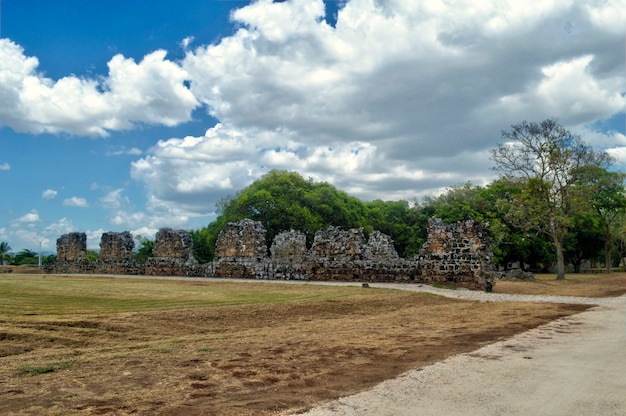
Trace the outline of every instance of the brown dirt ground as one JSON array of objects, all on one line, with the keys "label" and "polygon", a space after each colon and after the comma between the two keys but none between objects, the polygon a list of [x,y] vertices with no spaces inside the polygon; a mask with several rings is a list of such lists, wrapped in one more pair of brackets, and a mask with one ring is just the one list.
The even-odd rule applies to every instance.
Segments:
[{"label": "brown dirt ground", "polygon": [[[527,303],[484,303],[454,300],[431,295],[380,290],[380,294],[359,299],[218,307],[104,315],[78,315],[58,321],[45,316],[25,316],[0,322],[0,369],[0,414],[29,415],[146,414],[155,415],[271,415],[283,411],[305,410],[317,403],[360,391],[408,370],[427,365],[458,353],[467,352],[560,317],[580,312],[588,306]],[[25,362],[57,370],[41,374],[31,374],[17,371]]]}]

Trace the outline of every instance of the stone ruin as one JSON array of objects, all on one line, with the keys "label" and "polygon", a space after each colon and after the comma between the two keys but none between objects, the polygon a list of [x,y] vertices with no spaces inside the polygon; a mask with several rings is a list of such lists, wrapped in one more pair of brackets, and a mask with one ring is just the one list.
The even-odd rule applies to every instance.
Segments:
[{"label": "stone ruin", "polygon": [[498,275],[490,248],[486,232],[488,225],[476,222],[470,219],[454,224],[446,224],[440,219],[432,217],[429,221],[427,240],[417,256],[422,270],[422,274],[428,283],[446,284],[490,291]]},{"label": "stone ruin", "polygon": [[193,254],[193,245],[190,233],[183,230],[173,230],[169,228],[163,228],[158,231],[156,235],[153,250],[153,257],[148,258],[145,267],[145,275],[152,275],[189,276],[195,276],[200,277],[204,275],[204,268],[199,265]]},{"label": "stone ruin", "polygon": [[85,233],[74,232],[72,233],[66,234],[57,239],[57,261],[77,261],[86,258],[87,250],[87,239]]},{"label": "stone ruin", "polygon": [[132,236],[130,232],[126,231],[121,233],[109,232],[104,233],[101,238],[99,258],[101,260],[131,260],[133,255],[133,251],[135,244]]},{"label": "stone ruin", "polygon": [[429,221],[428,238],[418,256],[412,259],[399,258],[390,237],[377,231],[372,232],[366,242],[363,229],[342,230],[334,226],[317,232],[311,247],[307,248],[305,233],[293,229],[276,235],[268,252],[265,229],[260,222],[247,219],[225,225],[217,239],[214,262],[200,265],[193,256],[193,243],[188,231],[163,228],[156,235],[152,257],[143,265],[137,264],[132,258],[134,242],[129,232],[103,234],[99,260],[90,263],[86,261],[86,235],[82,233],[67,234],[57,240],[57,262],[46,266],[47,273],[84,273],[210,277],[266,279],[333,280],[363,282],[410,282],[437,283],[490,291],[497,276],[484,225],[470,220],[449,225],[436,218]]},{"label": "stone ruin", "polygon": [[216,242],[214,266],[214,275],[235,278],[254,278],[265,279],[273,277],[267,271],[267,246],[265,238],[266,231],[260,222],[245,219],[235,223],[227,223],[220,233]]}]

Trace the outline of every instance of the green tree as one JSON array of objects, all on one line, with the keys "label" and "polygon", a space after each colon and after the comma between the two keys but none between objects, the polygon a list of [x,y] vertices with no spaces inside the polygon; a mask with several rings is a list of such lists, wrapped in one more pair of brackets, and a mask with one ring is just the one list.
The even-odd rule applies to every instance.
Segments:
[{"label": "green tree", "polygon": [[587,260],[591,260],[595,261],[601,253],[602,249],[605,245],[605,241],[598,223],[598,219],[593,211],[588,211],[575,216],[571,226],[564,240],[564,251],[566,259],[573,265],[576,273],[580,272],[583,261]]},{"label": "green tree", "polygon": [[42,264],[51,264],[55,262],[56,260],[56,255],[52,254],[50,254],[42,259]]},{"label": "green tree", "polygon": [[190,234],[192,239],[194,250],[194,257],[202,264],[210,262],[214,257],[214,250],[216,241],[219,231],[217,230],[218,224],[217,222],[212,222],[209,226],[201,228],[200,230],[190,230]]},{"label": "green tree", "polygon": [[39,262],[39,258],[37,253],[29,249],[25,249],[15,254],[13,258],[12,264],[17,265],[37,265]]},{"label": "green tree", "polygon": [[140,236],[142,235],[137,235],[136,239],[138,244],[137,245],[138,248],[136,250],[133,257],[137,263],[144,264],[148,259],[153,256],[154,241],[150,239]]},{"label": "green tree", "polygon": [[97,251],[93,250],[89,249],[91,250],[87,250],[86,256],[86,260],[89,262],[94,262],[98,260],[99,256]]},{"label": "green tree", "polygon": [[407,201],[389,201],[376,200],[365,203],[366,211],[367,228],[371,230],[377,230],[388,235],[393,239],[396,250],[401,257],[411,257],[418,253],[421,246],[425,240],[425,228],[427,225],[427,218],[422,221],[419,210],[412,209]]},{"label": "green tree", "polygon": [[0,243],[0,265],[2,265],[5,259],[5,257],[11,250],[11,248],[8,242],[3,241],[1,242]]},{"label": "green tree", "polygon": [[[604,237],[605,257],[605,266],[608,274],[611,270],[611,258],[612,248],[615,242],[615,236],[619,231],[620,226],[623,225],[623,221],[626,210],[626,199],[624,186],[624,182],[626,175],[622,173],[609,171],[599,166],[585,166],[576,172],[578,180],[578,188],[581,199],[589,202],[597,219],[598,225]],[[592,198],[587,198],[590,194]]]},{"label": "green tree", "polygon": [[597,152],[585,143],[580,136],[575,135],[560,125],[556,119],[548,119],[541,122],[524,122],[511,126],[510,130],[501,132],[506,143],[499,144],[492,152],[491,158],[495,163],[494,169],[504,177],[517,183],[524,189],[517,197],[512,207],[516,224],[525,229],[545,233],[552,238],[556,252],[557,266],[557,279],[565,279],[565,260],[563,246],[565,237],[575,214],[582,208],[584,200],[574,191],[577,170],[587,166],[607,167],[612,160],[605,152]]},{"label": "green tree", "polygon": [[218,202],[218,216],[214,222],[200,230],[192,232],[194,243],[194,252],[199,261],[212,260],[216,241],[220,231],[226,223],[248,218],[262,223],[266,230],[268,247],[278,233],[292,229],[303,231],[307,237],[307,242],[311,244],[315,233],[332,225],[347,228],[367,227],[365,204],[359,200],[327,183],[317,183],[311,180],[305,180],[296,172],[273,170],[239,192],[233,197],[226,198]]}]

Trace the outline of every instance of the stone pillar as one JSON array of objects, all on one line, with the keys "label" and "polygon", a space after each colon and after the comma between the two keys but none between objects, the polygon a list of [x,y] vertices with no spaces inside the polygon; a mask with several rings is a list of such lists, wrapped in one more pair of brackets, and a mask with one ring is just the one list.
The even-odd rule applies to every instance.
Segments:
[{"label": "stone pillar", "polygon": [[74,232],[72,233],[66,234],[57,239],[57,261],[72,261],[85,260],[87,251],[87,238],[85,233]]},{"label": "stone pillar", "polygon": [[433,218],[429,220],[428,237],[419,254],[419,261],[424,281],[491,291],[497,277],[495,266],[487,234],[488,224],[478,223],[470,219],[454,224],[445,224],[441,219]]},{"label": "stone pillar", "polygon": [[170,276],[181,276],[198,277],[205,276],[207,272],[207,267],[199,265],[193,254],[193,244],[190,233],[184,230],[173,230],[169,228],[163,228],[158,231],[155,238],[155,242],[153,250],[153,257],[148,258],[145,267],[145,274],[149,275]]},{"label": "stone pillar", "polygon": [[266,230],[260,222],[245,219],[238,222],[227,223],[218,236],[215,253],[214,272],[217,277],[248,278],[264,279],[273,277],[271,265],[267,258]]},{"label": "stone pillar", "polygon": [[135,245],[131,232],[125,231],[120,233],[114,232],[107,232],[103,234],[101,238],[99,260],[131,260],[133,256],[133,250]]},{"label": "stone pillar", "polygon": [[193,245],[191,237],[188,231],[182,230],[173,230],[170,228],[162,228],[157,232],[153,249],[153,257],[173,258],[180,259],[187,261],[192,261],[196,259],[193,256]]},{"label": "stone pillar", "polygon": [[303,268],[303,264],[307,257],[306,236],[302,231],[289,230],[278,234],[274,239],[270,249],[272,261],[274,277],[277,279],[291,280],[292,279],[304,279]]}]

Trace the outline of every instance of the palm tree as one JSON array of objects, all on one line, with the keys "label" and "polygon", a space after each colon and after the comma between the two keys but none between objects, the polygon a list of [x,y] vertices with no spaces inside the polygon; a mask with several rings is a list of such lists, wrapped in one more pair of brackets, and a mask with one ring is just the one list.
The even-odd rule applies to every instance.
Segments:
[{"label": "palm tree", "polygon": [[1,243],[0,241],[0,265],[2,265],[6,254],[11,250],[11,248],[7,242],[2,241]]}]

